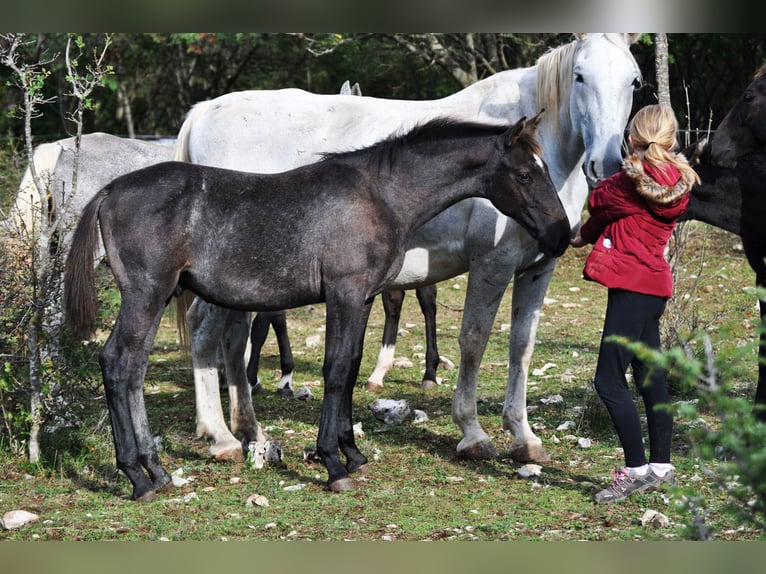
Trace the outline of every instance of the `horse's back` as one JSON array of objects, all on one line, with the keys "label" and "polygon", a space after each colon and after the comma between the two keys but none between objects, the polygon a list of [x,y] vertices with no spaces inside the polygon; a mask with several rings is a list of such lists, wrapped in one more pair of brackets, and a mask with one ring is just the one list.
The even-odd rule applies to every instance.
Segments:
[{"label": "horse's back", "polygon": [[447,97],[434,100],[406,100],[342,94],[317,94],[294,88],[275,90],[250,90],[229,93],[197,104],[190,110],[180,132],[176,158],[201,164],[262,173],[274,173],[315,162],[325,153],[343,152],[366,147],[392,135],[408,131],[415,126],[438,117],[450,117],[458,120],[508,124],[525,115],[535,114],[534,89],[520,88],[522,81],[529,84],[531,69],[501,72]]}]

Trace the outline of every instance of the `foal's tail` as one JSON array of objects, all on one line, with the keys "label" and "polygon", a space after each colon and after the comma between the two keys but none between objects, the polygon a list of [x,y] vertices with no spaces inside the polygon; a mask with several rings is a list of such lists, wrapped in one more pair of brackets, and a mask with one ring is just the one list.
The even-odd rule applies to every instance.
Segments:
[{"label": "foal's tail", "polygon": [[95,282],[94,254],[98,246],[98,215],[101,204],[107,195],[107,190],[103,189],[86,205],[75,230],[65,265],[63,303],[71,333],[77,338],[88,339],[94,334],[97,314],[97,302]]}]

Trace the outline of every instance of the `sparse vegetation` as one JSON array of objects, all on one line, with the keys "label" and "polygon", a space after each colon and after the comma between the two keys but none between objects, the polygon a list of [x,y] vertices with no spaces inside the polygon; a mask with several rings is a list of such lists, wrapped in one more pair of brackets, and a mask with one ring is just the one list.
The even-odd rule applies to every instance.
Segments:
[{"label": "sparse vegetation", "polygon": [[[111,434],[104,400],[89,401],[84,425],[43,435],[41,463],[31,465],[5,448],[0,451],[0,510],[23,508],[40,515],[40,520],[20,530],[1,533],[0,537],[21,540],[462,540],[678,540],[698,538],[702,524],[709,538],[720,540],[764,540],[763,530],[732,510],[730,493],[698,441],[700,429],[724,428],[724,422],[706,401],[698,402],[695,419],[677,418],[673,450],[680,481],[678,492],[645,494],[609,507],[595,506],[591,497],[622,459],[610,424],[605,424],[590,383],[595,363],[606,291],[579,278],[585,254],[571,249],[561,259],[544,306],[531,370],[553,363],[540,374],[530,374],[528,405],[530,420],[552,458],[537,478],[521,479],[506,452],[511,439],[502,430],[501,412],[505,388],[510,292],[503,301],[483,364],[478,404],[481,423],[502,452],[499,459],[482,462],[460,461],[454,452],[460,433],[451,420],[451,398],[458,370],[440,371],[442,384],[429,392],[419,388],[423,322],[414,296],[406,297],[397,354],[411,358],[414,367],[393,369],[382,396],[406,400],[429,415],[427,423],[388,427],[374,419],[366,406],[375,398],[360,385],[355,394],[355,419],[363,424],[362,450],[372,459],[372,470],[354,492],[336,496],[324,490],[325,468],[303,460],[303,450],[315,440],[320,408],[322,347],[306,347],[305,338],[323,331],[322,306],[291,310],[288,320],[297,361],[297,385],[310,384],[316,400],[309,402],[282,399],[274,394],[278,365],[276,342],[270,336],[261,365],[268,392],[254,396],[255,411],[273,439],[283,442],[284,466],[253,470],[244,463],[214,463],[207,456],[205,443],[195,437],[193,380],[189,362],[179,351],[174,323],[167,318],[156,341],[145,389],[150,420],[163,445],[162,461],[171,472],[180,469],[190,482],[146,506],[129,501],[129,481],[115,470]],[[695,225],[680,268],[676,297],[686,301],[731,368],[728,395],[750,401],[757,372],[753,338],[759,322],[749,266],[736,247],[739,238],[701,224]],[[438,326],[440,353],[459,363],[457,339],[466,280],[459,277],[440,285]],[[382,305],[376,304],[367,333],[363,376],[373,368],[382,330]],[[641,517],[648,508],[666,515],[670,522],[667,527],[642,526]],[[251,494],[265,495],[270,506],[245,505]],[[682,496],[691,490],[700,498],[694,514]],[[579,448],[576,438],[591,438],[592,448]],[[561,403],[541,401],[557,393],[564,397]],[[576,424],[569,430],[556,430],[567,419]],[[687,390],[677,401],[694,400]],[[284,488],[304,484],[298,491]]]}]

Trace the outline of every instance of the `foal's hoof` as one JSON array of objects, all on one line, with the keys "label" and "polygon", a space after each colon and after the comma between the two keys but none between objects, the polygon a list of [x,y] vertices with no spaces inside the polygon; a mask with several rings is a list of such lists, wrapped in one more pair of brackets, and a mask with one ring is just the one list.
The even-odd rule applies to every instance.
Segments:
[{"label": "foal's hoof", "polygon": [[373,382],[372,381],[368,381],[366,385],[366,390],[371,393],[377,394],[383,391],[384,386],[382,384]]},{"label": "foal's hoof", "polygon": [[424,379],[421,383],[421,388],[425,390],[430,390],[435,388],[439,385],[434,380],[428,379]]},{"label": "foal's hoof", "polygon": [[149,490],[138,496],[134,500],[139,503],[145,503],[154,501],[156,498],[156,490]]},{"label": "foal's hoof", "polygon": [[510,452],[512,459],[516,462],[530,462],[545,463],[550,462],[551,458],[550,456],[541,445],[536,444],[511,446]]},{"label": "foal's hoof", "polygon": [[470,460],[487,460],[495,458],[498,456],[498,451],[491,442],[485,442],[480,442],[459,450],[458,455],[462,458]]},{"label": "foal's hoof", "polygon": [[333,492],[338,493],[354,490],[355,487],[352,478],[345,478],[339,479],[333,482],[328,485],[329,490]]},{"label": "foal's hoof", "polygon": [[370,470],[370,468],[369,464],[365,463],[355,468],[347,468],[348,472],[357,474],[361,476],[366,476]]}]

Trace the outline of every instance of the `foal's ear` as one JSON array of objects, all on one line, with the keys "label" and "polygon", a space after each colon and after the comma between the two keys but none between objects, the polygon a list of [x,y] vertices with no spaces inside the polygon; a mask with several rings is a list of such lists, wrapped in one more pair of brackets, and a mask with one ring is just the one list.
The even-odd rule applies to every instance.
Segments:
[{"label": "foal's ear", "polygon": [[527,119],[525,115],[512,126],[505,132],[504,137],[504,143],[505,147],[509,147],[515,143],[525,128],[526,123]]},{"label": "foal's ear", "polygon": [[537,128],[541,120],[541,116],[545,110],[541,109],[536,115],[529,119],[524,116],[510,128],[507,131],[505,135],[505,146],[508,147],[515,143],[521,135],[525,132],[535,138],[537,132]]},{"label": "foal's ear", "polygon": [[543,113],[546,111],[543,107],[538,113],[527,121],[525,126],[526,130],[530,132],[532,135],[536,135],[537,129],[541,121]]}]

